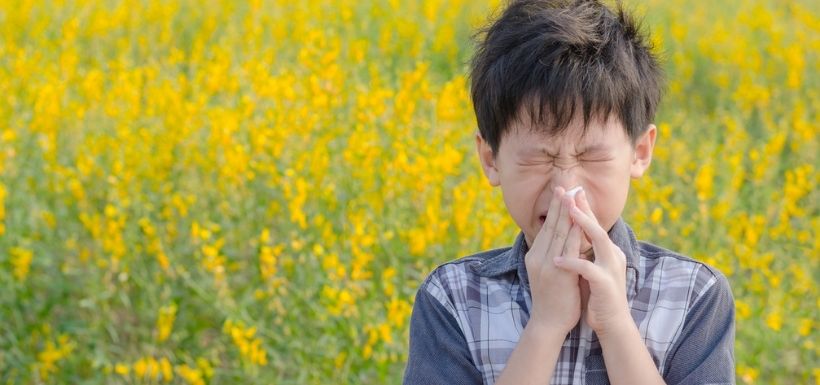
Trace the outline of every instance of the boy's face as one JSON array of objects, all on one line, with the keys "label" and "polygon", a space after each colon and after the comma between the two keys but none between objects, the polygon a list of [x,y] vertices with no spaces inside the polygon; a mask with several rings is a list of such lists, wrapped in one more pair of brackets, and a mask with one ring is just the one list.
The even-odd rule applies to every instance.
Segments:
[{"label": "boy's face", "polygon": [[[626,202],[631,178],[640,178],[650,164],[656,133],[655,125],[651,125],[639,139],[633,149],[623,126],[618,119],[611,118],[606,122],[591,119],[585,136],[581,137],[583,120],[577,116],[562,134],[553,138],[537,130],[532,130],[528,114],[523,113],[520,119],[513,119],[506,134],[502,137],[498,152],[494,157],[488,143],[478,134],[476,139],[478,152],[485,175],[492,186],[501,186],[506,206],[511,216],[524,233],[527,244],[531,246],[546,217],[554,187],[562,186],[566,191],[581,184],[593,212],[604,230],[609,231],[621,214]],[[582,252],[588,250],[592,245],[584,238],[581,247]]]}]

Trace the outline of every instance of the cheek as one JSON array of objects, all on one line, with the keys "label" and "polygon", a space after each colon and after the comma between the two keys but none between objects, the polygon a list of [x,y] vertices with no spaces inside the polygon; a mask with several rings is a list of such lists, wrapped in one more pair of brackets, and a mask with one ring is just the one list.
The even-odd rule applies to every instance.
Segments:
[{"label": "cheek", "polygon": [[585,185],[585,190],[590,207],[601,225],[605,230],[609,230],[621,214],[627,199],[629,187],[629,178],[621,175],[623,173],[616,173],[614,172],[607,175],[597,175],[586,180]]},{"label": "cheek", "polygon": [[539,193],[546,186],[550,179],[550,175],[549,170],[537,167],[527,167],[514,170],[514,171],[504,175],[502,182],[502,186],[506,186],[507,190],[521,198],[535,198]]},{"label": "cheek", "polygon": [[539,175],[531,175],[519,174],[510,177],[501,183],[504,201],[508,211],[518,226],[523,229],[527,229],[532,226],[533,214],[541,196],[549,181],[543,174]]},{"label": "cheek", "polygon": [[538,177],[528,177],[524,175],[519,175],[518,177],[510,180],[502,184],[504,197],[507,204],[511,210],[518,209],[515,211],[526,210],[531,210],[549,180],[542,175]]}]

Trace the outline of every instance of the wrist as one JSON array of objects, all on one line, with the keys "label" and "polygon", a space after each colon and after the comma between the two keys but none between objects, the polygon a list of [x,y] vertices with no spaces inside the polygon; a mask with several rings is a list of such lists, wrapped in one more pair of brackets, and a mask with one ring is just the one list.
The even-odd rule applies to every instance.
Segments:
[{"label": "wrist", "polygon": [[624,313],[613,319],[610,323],[603,325],[595,331],[599,340],[603,344],[611,341],[615,343],[619,343],[616,341],[623,341],[634,335],[639,335],[637,328],[630,314]]},{"label": "wrist", "polygon": [[528,335],[531,338],[548,343],[552,341],[558,341],[562,344],[571,328],[567,329],[563,327],[558,327],[555,323],[543,322],[533,319],[530,320],[525,327],[523,333]]}]

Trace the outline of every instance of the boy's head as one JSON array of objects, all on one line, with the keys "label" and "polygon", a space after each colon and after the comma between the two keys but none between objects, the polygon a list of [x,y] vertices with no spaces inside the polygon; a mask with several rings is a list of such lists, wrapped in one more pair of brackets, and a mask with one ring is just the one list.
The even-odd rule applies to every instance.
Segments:
[{"label": "boy's head", "polygon": [[546,214],[553,187],[560,186],[569,189],[578,185],[583,186],[592,209],[604,229],[608,231],[621,214],[627,198],[630,178],[639,178],[650,164],[656,129],[652,122],[661,94],[662,73],[645,37],[641,35],[638,26],[620,7],[616,14],[597,1],[524,0],[511,2],[496,21],[485,30],[472,62],[471,75],[471,91],[478,124],[477,147],[485,174],[493,186],[500,185],[510,214],[525,234],[530,246]]}]

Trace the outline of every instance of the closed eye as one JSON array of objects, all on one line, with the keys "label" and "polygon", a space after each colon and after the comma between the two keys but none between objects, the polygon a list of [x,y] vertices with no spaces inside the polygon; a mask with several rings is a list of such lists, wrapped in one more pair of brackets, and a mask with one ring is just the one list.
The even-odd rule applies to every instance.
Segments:
[{"label": "closed eye", "polygon": [[520,160],[516,162],[519,166],[532,166],[551,165],[554,163],[554,159],[532,159],[528,160]]},{"label": "closed eye", "polygon": [[601,159],[591,159],[583,158],[585,159],[581,159],[581,161],[586,162],[604,162],[613,160],[611,158]]},{"label": "closed eye", "polygon": [[612,153],[611,149],[607,146],[602,144],[595,144],[585,148],[581,151],[575,154],[575,156],[583,160],[590,160],[594,161],[601,160],[612,160]]}]

